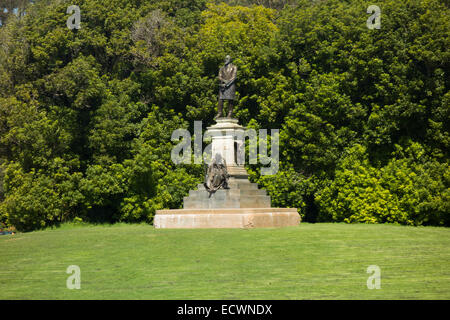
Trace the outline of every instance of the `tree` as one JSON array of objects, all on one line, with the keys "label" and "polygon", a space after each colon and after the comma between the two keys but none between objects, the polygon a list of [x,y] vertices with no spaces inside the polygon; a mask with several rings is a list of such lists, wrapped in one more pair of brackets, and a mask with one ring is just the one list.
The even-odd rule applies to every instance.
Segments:
[{"label": "tree", "polygon": [[[26,14],[18,19],[13,16],[0,29],[0,179],[4,182],[0,196],[0,220],[15,224],[22,230],[31,230],[78,218],[89,221],[151,221],[156,208],[180,208],[184,195],[203,178],[199,165],[176,165],[170,160],[172,131],[181,128],[193,129],[193,120],[203,120],[203,129],[212,123],[217,101],[217,72],[226,54],[231,54],[238,69],[236,114],[242,124],[252,129],[280,129],[280,168],[275,176],[261,176],[259,165],[247,164],[251,179],[267,189],[275,206],[297,207],[306,221],[336,221],[449,226],[449,115],[450,25],[448,4],[439,0],[380,1],[381,29],[367,29],[367,2],[360,0],[338,1],[268,1],[150,0],[81,0],[77,2],[82,12],[81,30],[69,30],[66,25],[68,4],[63,1],[40,0],[26,7]],[[1,5],[11,8],[13,1],[1,1]]]}]

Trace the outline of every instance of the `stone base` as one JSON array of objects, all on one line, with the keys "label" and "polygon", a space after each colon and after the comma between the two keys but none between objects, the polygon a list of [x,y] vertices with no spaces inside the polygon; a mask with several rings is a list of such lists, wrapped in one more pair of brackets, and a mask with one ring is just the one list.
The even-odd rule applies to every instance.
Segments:
[{"label": "stone base", "polygon": [[301,220],[300,216],[295,208],[237,208],[233,209],[186,209],[164,210],[157,210],[154,219],[154,224],[155,228],[252,228],[275,227],[295,226],[299,224]]}]

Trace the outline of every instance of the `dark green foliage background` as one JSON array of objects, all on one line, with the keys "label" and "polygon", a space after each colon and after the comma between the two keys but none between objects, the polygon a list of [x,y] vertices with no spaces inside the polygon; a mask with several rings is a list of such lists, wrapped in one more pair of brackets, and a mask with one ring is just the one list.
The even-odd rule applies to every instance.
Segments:
[{"label": "dark green foliage background", "polygon": [[[237,116],[242,124],[250,128],[280,129],[280,170],[274,176],[261,176],[257,165],[248,165],[251,179],[269,191],[273,206],[296,207],[305,221],[333,221],[450,226],[449,118],[450,112],[450,12],[448,2],[436,0],[379,1],[375,3],[357,0],[241,1],[169,0],[157,1],[125,0],[103,0],[57,1],[41,0],[27,6],[21,1],[21,16],[8,15],[0,31],[0,220],[21,230],[28,231],[68,221],[152,221],[156,209],[181,207],[183,197],[202,180],[202,165],[174,165],[169,157],[172,149],[171,132],[178,128],[193,129],[193,120],[203,120],[203,129],[213,123],[217,93],[217,72],[225,54],[230,53],[239,69]],[[77,4],[81,10],[81,30],[69,30],[66,25],[68,5]],[[366,25],[367,7],[372,4],[381,7],[381,29],[369,30]]]}]

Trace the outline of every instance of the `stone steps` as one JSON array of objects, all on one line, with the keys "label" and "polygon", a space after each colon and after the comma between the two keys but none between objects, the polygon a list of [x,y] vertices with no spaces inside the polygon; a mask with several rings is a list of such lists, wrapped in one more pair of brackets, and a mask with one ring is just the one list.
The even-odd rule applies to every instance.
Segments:
[{"label": "stone steps", "polygon": [[235,197],[213,198],[213,196],[210,198],[195,198],[185,197],[183,209],[198,209],[221,208],[270,208],[271,204],[269,196],[265,195],[257,195],[259,196]]},{"label": "stone steps", "polygon": [[[236,209],[243,208],[271,208],[271,200],[265,189],[259,189],[258,184],[249,181],[247,175],[244,178],[237,175],[231,175],[228,181],[228,185],[229,189],[220,189],[215,192],[210,194],[205,188],[204,184],[198,184],[197,190],[190,190],[188,196],[184,198],[183,209],[211,209],[232,208]],[[244,167],[243,172],[246,172]]]},{"label": "stone steps", "polygon": [[188,198],[204,199],[213,197],[218,199],[226,197],[235,197],[258,196],[262,196],[267,195],[266,190],[262,189],[220,189],[210,195],[210,193],[204,189],[202,190],[190,190]]},{"label": "stone steps", "polygon": [[[230,181],[228,184],[229,188],[232,189],[246,189],[244,190],[251,189],[258,189],[258,185],[256,183],[252,183],[248,181],[247,182],[239,181]],[[198,190],[205,190],[205,188],[203,184],[198,184],[197,187]]]},{"label": "stone steps", "polygon": [[200,209],[223,208],[270,208],[271,204],[270,197],[264,189],[258,189],[257,184],[246,181],[230,181],[230,189],[220,189],[213,193],[207,192],[203,185],[199,184],[199,190],[189,190],[189,196],[184,197],[184,203],[183,207],[186,209]]}]

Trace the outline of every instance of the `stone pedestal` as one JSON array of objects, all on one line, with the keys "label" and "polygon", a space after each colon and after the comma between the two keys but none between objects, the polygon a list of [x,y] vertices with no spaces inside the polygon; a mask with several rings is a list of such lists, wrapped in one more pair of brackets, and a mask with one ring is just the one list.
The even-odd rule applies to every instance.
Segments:
[{"label": "stone pedestal", "polygon": [[244,152],[244,148],[241,148],[245,145],[244,136],[245,128],[239,125],[237,119],[223,118],[216,119],[216,124],[210,127],[207,127],[207,131],[204,135],[211,136],[212,141],[211,146],[212,144],[211,153],[213,157],[216,154],[220,154],[227,164],[227,170],[231,177],[239,179],[239,178],[248,180],[248,174],[244,166],[244,160],[239,164],[239,153]]},{"label": "stone pedestal", "polygon": [[226,162],[227,170],[230,175],[229,184],[229,189],[220,189],[210,195],[203,185],[199,184],[196,190],[190,190],[188,196],[184,198],[183,209],[169,210],[157,210],[154,220],[154,227],[159,228],[240,228],[293,226],[300,224],[300,217],[295,208],[271,208],[271,202],[267,192],[248,180],[248,174],[243,164],[239,160],[238,153],[243,142],[245,128],[239,125],[237,119],[219,118],[216,124],[207,128],[207,134],[212,137],[212,156],[219,153]]}]

